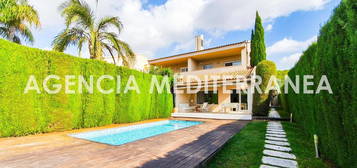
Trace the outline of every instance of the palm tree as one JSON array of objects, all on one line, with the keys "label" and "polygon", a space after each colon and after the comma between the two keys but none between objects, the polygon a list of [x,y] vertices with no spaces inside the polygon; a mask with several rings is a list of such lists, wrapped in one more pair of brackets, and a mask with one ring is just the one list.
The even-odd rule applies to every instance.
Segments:
[{"label": "palm tree", "polygon": [[[111,56],[115,64],[115,57],[122,61],[123,65],[130,66],[135,60],[135,56],[128,44],[122,41],[118,37],[123,27],[121,22],[118,17],[105,17],[100,19],[96,23],[96,16],[87,3],[81,0],[68,0],[61,5],[60,8],[62,16],[65,18],[66,28],[63,32],[56,36],[53,42],[53,46],[54,50],[62,52],[70,45],[76,45],[80,55],[83,47],[87,43],[91,59],[97,59],[101,60],[104,58],[103,54],[107,53]],[[115,31],[110,31],[112,27]]]},{"label": "palm tree", "polygon": [[36,28],[40,28],[40,22],[38,14],[36,10],[32,6],[28,4],[27,0],[0,0],[0,36],[4,37],[4,38],[17,43],[21,43],[20,37],[24,38],[28,42],[33,43],[34,39],[33,35],[30,29],[31,26],[35,26]]}]

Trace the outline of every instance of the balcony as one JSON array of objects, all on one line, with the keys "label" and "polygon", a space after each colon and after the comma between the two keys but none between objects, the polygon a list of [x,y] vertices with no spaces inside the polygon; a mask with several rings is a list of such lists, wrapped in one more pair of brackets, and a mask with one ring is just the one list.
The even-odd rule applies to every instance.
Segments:
[{"label": "balcony", "polygon": [[187,83],[190,83],[190,86],[194,86],[206,82],[210,83],[217,82],[216,84],[221,84],[226,81],[237,81],[237,79],[241,79],[243,80],[250,79],[251,75],[253,74],[254,70],[253,68],[246,68],[242,66],[233,66],[231,67],[225,67],[215,68],[203,70],[199,70],[188,72],[179,73],[175,74],[175,83],[178,88],[182,87],[187,86]]}]

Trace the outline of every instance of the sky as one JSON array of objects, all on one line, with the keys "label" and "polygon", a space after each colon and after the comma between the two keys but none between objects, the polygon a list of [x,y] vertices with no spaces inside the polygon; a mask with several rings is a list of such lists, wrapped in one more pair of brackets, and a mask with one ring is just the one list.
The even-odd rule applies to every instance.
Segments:
[{"label": "sky", "polygon": [[[85,0],[96,11],[97,17],[110,16],[118,16],[124,25],[124,29],[120,35],[121,39],[129,43],[135,53],[146,56],[150,59],[164,57],[194,50],[194,36],[204,34],[204,47],[208,48],[238,42],[246,40],[250,40],[251,30],[254,26],[255,12],[258,11],[263,20],[263,25],[265,29],[265,38],[267,50],[267,59],[274,61],[277,65],[278,69],[291,69],[298,60],[302,53],[312,42],[316,41],[320,28],[327,21],[335,7],[339,4],[340,0],[235,0],[100,0],[97,9],[95,4],[95,0]],[[64,29],[64,21],[59,14],[58,6],[66,0],[28,0],[39,13],[42,24],[40,29],[33,29],[35,39],[35,43],[30,46],[47,50],[51,50],[51,43],[55,36]],[[77,47],[73,46],[68,48],[65,52],[74,55],[78,55]],[[84,52],[82,57],[89,57],[88,52]]]}]

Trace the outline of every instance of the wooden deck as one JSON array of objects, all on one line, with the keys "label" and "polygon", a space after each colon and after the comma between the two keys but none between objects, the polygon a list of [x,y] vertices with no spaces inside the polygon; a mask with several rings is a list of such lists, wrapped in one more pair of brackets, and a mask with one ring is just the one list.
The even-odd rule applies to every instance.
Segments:
[{"label": "wooden deck", "polygon": [[206,122],[202,124],[137,141],[119,146],[113,146],[97,143],[87,141],[70,137],[66,135],[73,132],[54,133],[16,138],[0,138],[0,167],[12,168],[13,167],[34,167],[38,168],[47,167],[73,167],[77,168],[84,167],[146,167],[151,168],[165,167],[169,168],[188,167],[197,167],[203,163],[217,151],[223,144],[248,123],[247,121],[215,120],[199,120]]}]

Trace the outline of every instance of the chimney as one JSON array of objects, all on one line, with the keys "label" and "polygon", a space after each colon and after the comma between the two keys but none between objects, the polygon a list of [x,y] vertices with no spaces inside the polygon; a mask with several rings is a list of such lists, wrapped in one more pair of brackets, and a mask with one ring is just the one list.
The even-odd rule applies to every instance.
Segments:
[{"label": "chimney", "polygon": [[203,50],[204,49],[203,46],[203,42],[204,38],[203,40],[203,35],[198,35],[200,36],[196,36],[195,39],[196,51]]}]

